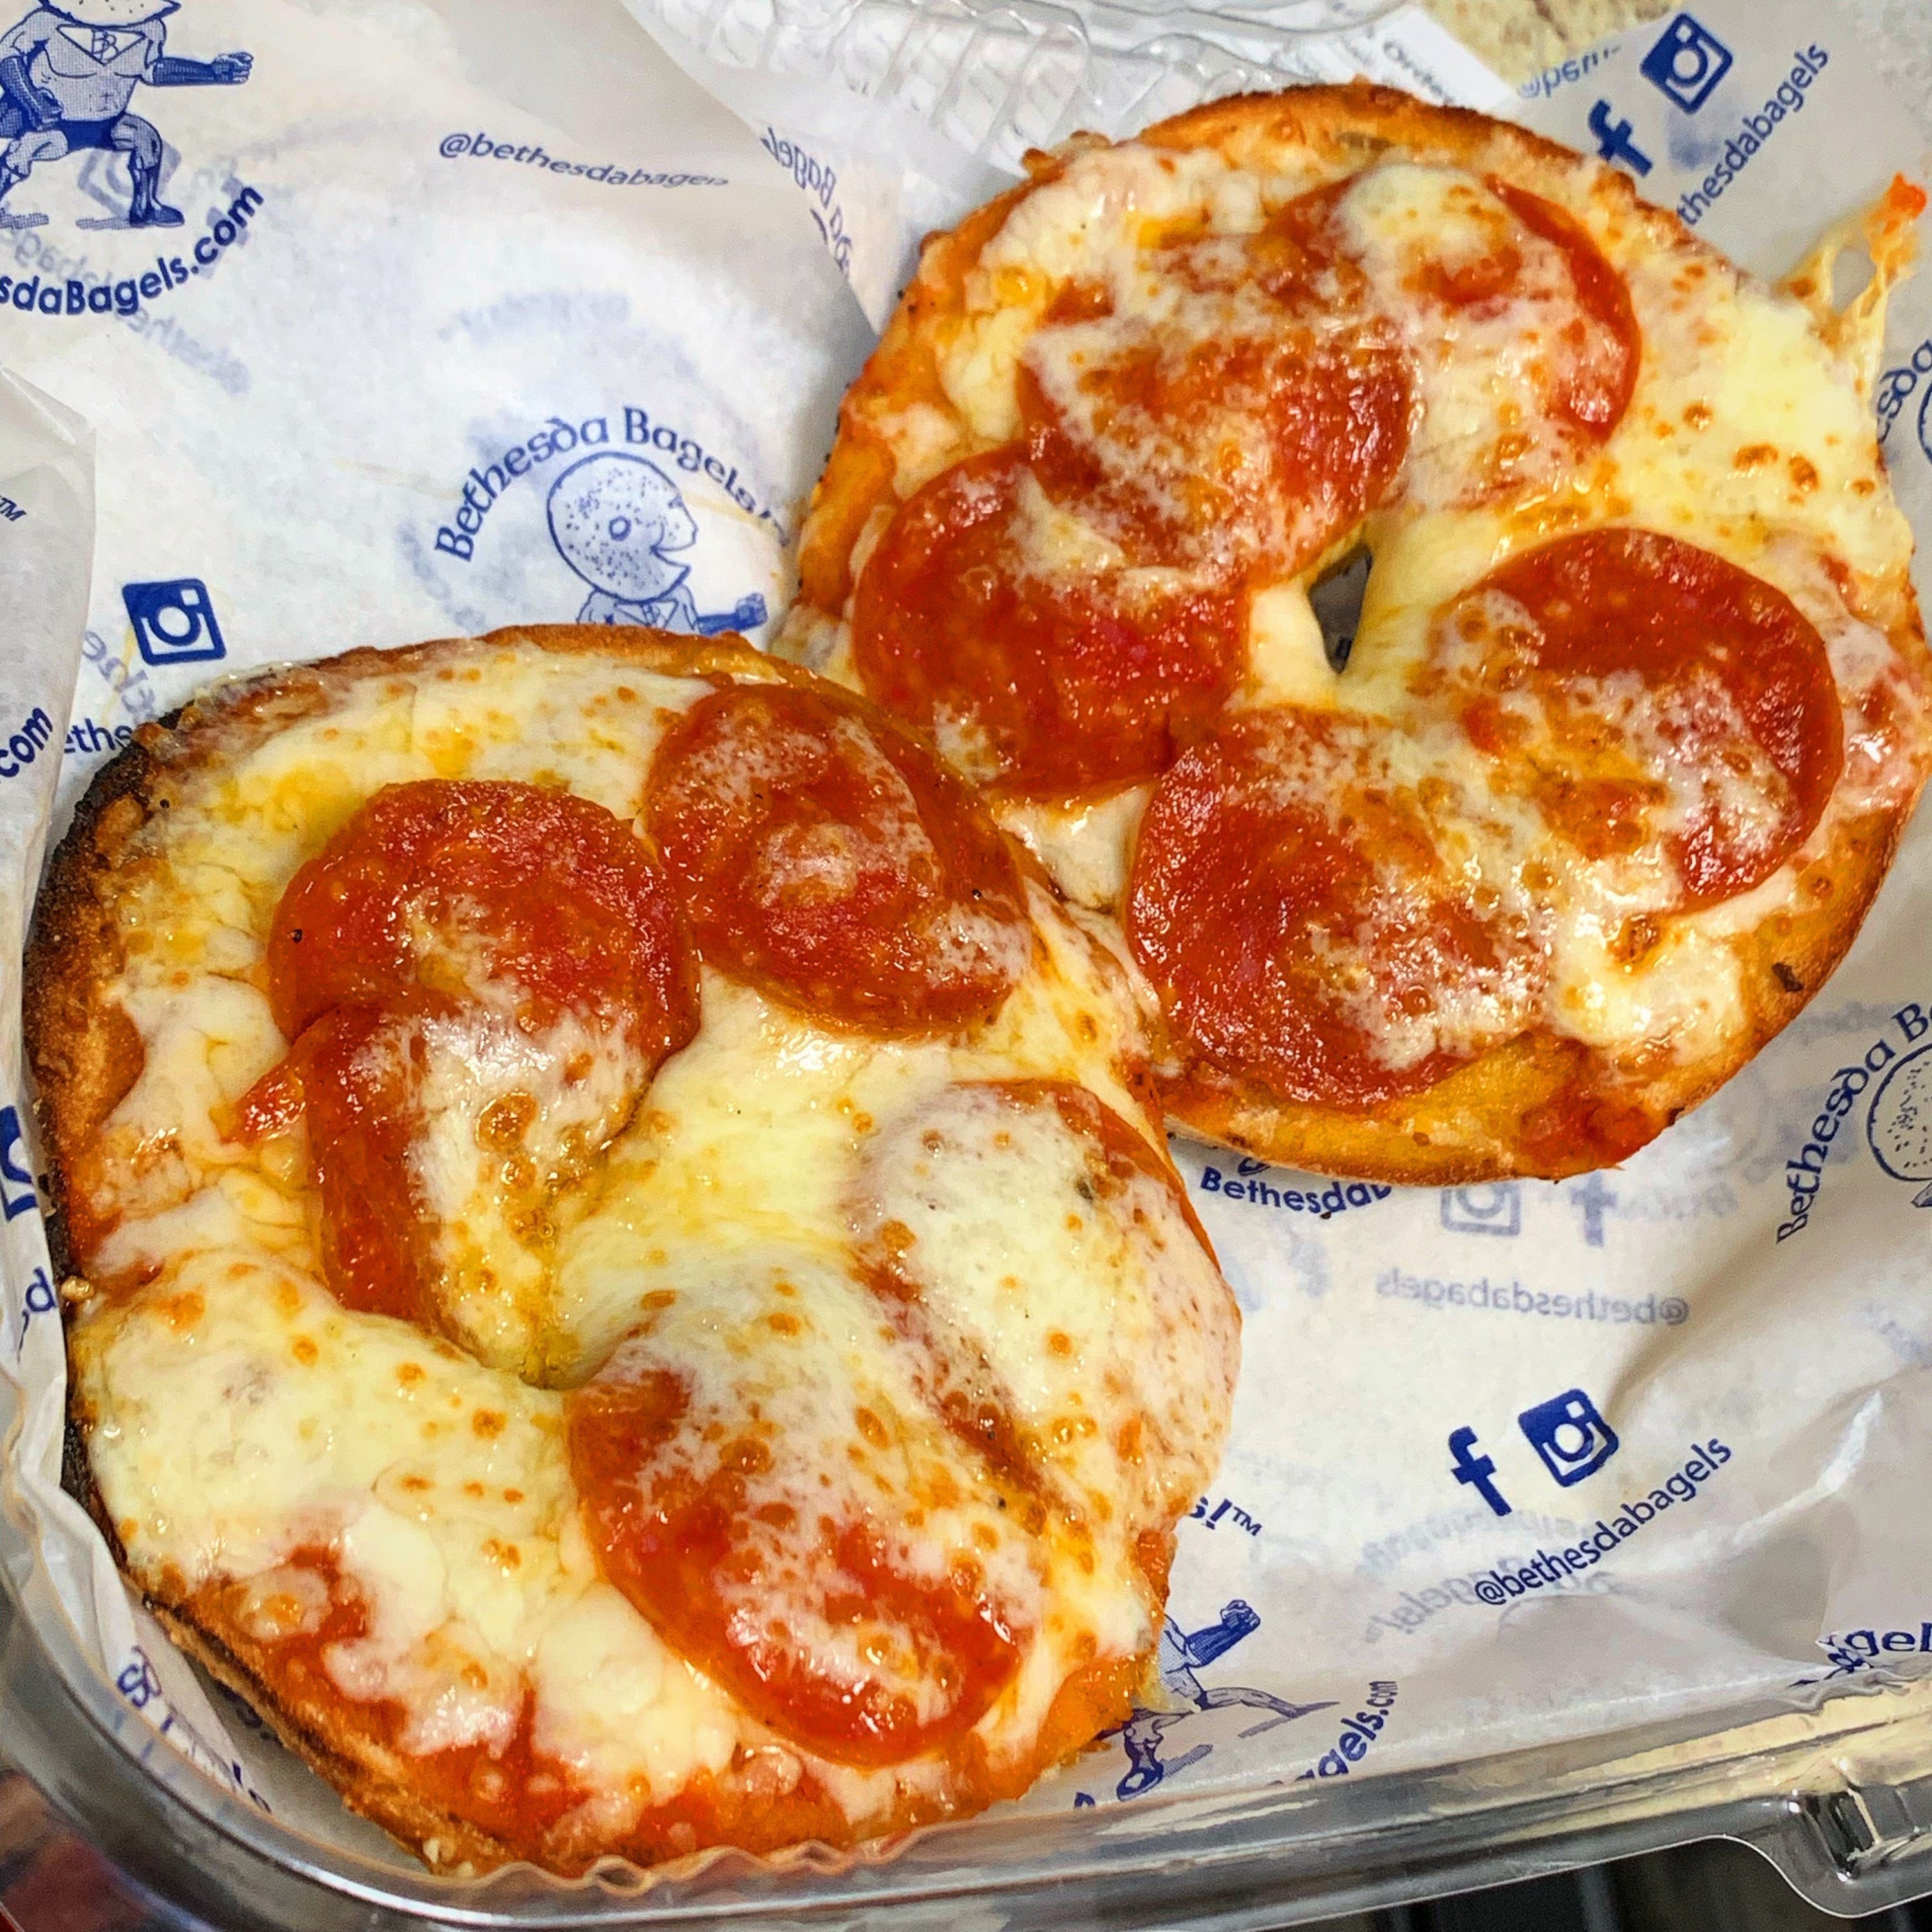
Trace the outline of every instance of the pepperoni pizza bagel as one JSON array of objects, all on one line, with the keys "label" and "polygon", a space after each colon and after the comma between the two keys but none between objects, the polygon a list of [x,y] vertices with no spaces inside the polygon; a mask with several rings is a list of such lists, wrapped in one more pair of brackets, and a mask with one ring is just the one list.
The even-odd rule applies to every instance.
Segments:
[{"label": "pepperoni pizza bagel", "polygon": [[52,865],[30,950],[26,1016],[67,1250],[73,1427],[85,1489],[127,1572],[176,1636],[365,1813],[446,1869],[525,1859],[569,1874],[609,1853],[645,1863],[711,1845],[845,1844],[1009,1797],[1127,1713],[1156,1642],[1175,1524],[1216,1463],[1234,1375],[1238,1317],[1166,1154],[1132,974],[954,775],[868,703],[743,646],[622,628],[550,627],[347,656],[219,687],[104,770]]},{"label": "pepperoni pizza bagel", "polygon": [[[1579,1172],[1628,1156],[1731,1074],[1794,1015],[1844,952],[1871,901],[1928,767],[1927,653],[1908,576],[1911,538],[1888,488],[1866,394],[1884,298],[1924,196],[1898,183],[1868,227],[1878,276],[1849,311],[1833,311],[1826,266],[1784,291],[1743,275],[1610,169],[1507,124],[1357,84],[1215,103],[1117,146],[1084,140],[1034,162],[1033,178],[926,244],[916,278],[852,392],[802,538],[802,592],[781,648],[875,698],[982,785],[1070,896],[1117,920],[1166,1018],[1157,1070],[1171,1114],[1213,1138],[1318,1171],[1429,1182]],[[1366,567],[1351,653],[1316,611]]]}]

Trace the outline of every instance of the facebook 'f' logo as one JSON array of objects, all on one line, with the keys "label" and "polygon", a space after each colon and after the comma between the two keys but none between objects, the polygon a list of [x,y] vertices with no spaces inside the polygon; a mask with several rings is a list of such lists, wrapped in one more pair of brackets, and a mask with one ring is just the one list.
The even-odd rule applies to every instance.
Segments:
[{"label": "facebook 'f' logo", "polygon": [[1569,1486],[1582,1480],[1601,1467],[1618,1450],[1619,1439],[1583,1390],[1575,1388],[1522,1412],[1519,1418],[1520,1427],[1558,1486]]},{"label": "facebook 'f' logo", "polygon": [[1588,123],[1591,132],[1597,139],[1598,154],[1613,164],[1626,165],[1634,174],[1640,177],[1650,172],[1652,161],[1632,140],[1632,124],[1627,118],[1612,121],[1610,105],[1607,100],[1599,99],[1588,112]]},{"label": "facebook 'f' logo", "polygon": [[1451,1469],[1458,1483],[1473,1486],[1497,1516],[1505,1516],[1512,1513],[1512,1506],[1498,1490],[1493,1480],[1496,1464],[1488,1455],[1472,1454],[1476,1436],[1473,1429],[1464,1427],[1453,1432],[1448,1440],[1452,1460]]},{"label": "facebook 'f' logo", "polygon": [[1697,111],[1734,63],[1731,52],[1688,11],[1675,16],[1640,63],[1640,73],[1686,113]]}]

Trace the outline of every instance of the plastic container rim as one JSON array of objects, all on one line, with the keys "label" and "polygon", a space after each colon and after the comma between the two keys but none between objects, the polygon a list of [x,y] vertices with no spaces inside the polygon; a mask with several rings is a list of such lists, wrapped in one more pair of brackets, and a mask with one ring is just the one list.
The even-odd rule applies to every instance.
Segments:
[{"label": "plastic container rim", "polygon": [[[1268,1909],[1275,1925],[1352,1905],[1390,1903],[1703,1838],[1727,1835],[1754,1846],[1813,1903],[1839,1913],[1875,1910],[1932,1888],[1932,1681],[1865,1680],[1808,1710],[1767,1699],[1738,1709],[1365,1779],[1359,1785],[1174,1795],[1119,1812],[982,1816],[915,1833],[891,1856],[846,1862],[838,1871],[716,1855],[669,1879],[602,1872],[566,1882],[521,1866],[474,1880],[437,1878],[330,1851],[226,1791],[156,1735],[86,1661],[63,1616],[50,1631],[18,1600],[24,1544],[10,1522],[0,1535],[0,1738],[21,1731],[22,1667],[41,1670],[66,1724],[79,1719],[120,1788],[97,1793],[110,1818],[129,1788],[150,1811],[178,1807],[243,1861],[244,1886],[265,1867],[332,1901],[442,1925],[676,1925],[891,1912],[970,1900],[1019,1904],[1030,1894],[1087,1883],[1098,1887],[1160,1874],[1163,1924],[1236,1924],[1256,1899],[1252,1869],[1264,1865],[1294,1894]],[[1852,1771],[1865,1746],[1897,1758],[1910,1731],[1925,1778],[1862,1784]],[[63,1812],[88,1811],[28,1750],[20,1755]],[[1018,1827],[1024,1849],[1013,1863],[991,1862],[988,1838],[1012,1840]],[[74,1817],[85,1834],[98,1836],[99,1816]]]}]

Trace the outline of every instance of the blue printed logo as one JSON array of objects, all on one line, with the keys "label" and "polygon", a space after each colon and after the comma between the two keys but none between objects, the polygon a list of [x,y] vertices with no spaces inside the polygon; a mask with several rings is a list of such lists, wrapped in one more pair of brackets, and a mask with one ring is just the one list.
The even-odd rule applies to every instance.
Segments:
[{"label": "blue printed logo", "polygon": [[1560,1486],[1573,1486],[1598,1470],[1618,1451],[1619,1439],[1582,1389],[1574,1389],[1522,1412],[1518,1419],[1523,1434],[1540,1456],[1550,1474]]},{"label": "blue printed logo", "polygon": [[1506,1516],[1512,1513],[1512,1506],[1503,1496],[1494,1480],[1496,1464],[1489,1455],[1474,1453],[1477,1435],[1473,1429],[1466,1426],[1454,1431],[1448,1438],[1452,1472],[1459,1484],[1473,1486],[1497,1517]]},{"label": "blue printed logo", "polygon": [[[502,598],[526,616],[544,611],[581,623],[648,627],[702,638],[763,627],[771,615],[766,595],[741,586],[777,578],[778,557],[790,539],[782,519],[743,477],[740,465],[674,424],[634,404],[574,418],[556,414],[507,442],[494,438],[463,477],[448,515],[427,544],[413,529],[401,532],[404,548],[456,622],[472,631],[487,627]],[[485,560],[478,574],[491,603],[479,606],[447,566],[430,570],[430,551],[460,567]]]},{"label": "blue printed logo", "polygon": [[1588,116],[1588,126],[1596,141],[1598,155],[1614,165],[1624,165],[1640,178],[1652,171],[1652,160],[1632,140],[1632,123],[1627,118],[1614,119],[1610,101],[1600,98],[1592,106]]},{"label": "blue printed logo", "polygon": [[1515,1182],[1502,1182],[1444,1190],[1440,1198],[1440,1214],[1442,1228],[1451,1232],[1484,1234],[1508,1238],[1519,1235],[1522,1227],[1520,1187]]},{"label": "blue printed logo", "polygon": [[1687,11],[1674,17],[1641,62],[1640,72],[1676,106],[1688,114],[1696,112],[1734,63],[1730,50]]},{"label": "blue printed logo", "polygon": [[752,628],[765,622],[768,612],[764,596],[752,592],[727,611],[700,613],[688,584],[689,567],[679,556],[698,542],[698,527],[676,485],[655,463],[628,453],[608,452],[584,457],[557,476],[548,495],[547,511],[551,538],[563,560],[590,590],[576,618],[578,622],[648,626],[699,637]]},{"label": "blue printed logo", "polygon": [[1906,1056],[1890,1069],[1874,1095],[1867,1118],[1868,1142],[1881,1169],[1896,1180],[1919,1185],[1912,1205],[1932,1208],[1932,1043]]},{"label": "blue printed logo", "polygon": [[0,1106],[0,1212],[8,1221],[34,1210],[38,1206],[34,1180],[26,1161],[25,1142],[20,1114],[12,1105]]},{"label": "blue printed logo", "polygon": [[1568,1190],[1569,1203],[1580,1212],[1585,1245],[1600,1249],[1605,1244],[1604,1217],[1606,1211],[1614,1210],[1618,1204],[1618,1197],[1604,1184],[1600,1173],[1592,1171],[1580,1186]]},{"label": "blue printed logo", "polygon": [[1226,1604],[1216,1622],[1186,1633],[1170,1618],[1166,1621],[1159,1646],[1158,1666],[1162,1687],[1184,1708],[1156,1712],[1138,1707],[1116,1732],[1125,1751],[1129,1768],[1118,1781],[1115,1796],[1124,1800],[1140,1796],[1174,1774],[1209,1756],[1214,1747],[1203,1741],[1176,1756],[1162,1757],[1161,1742],[1166,1732],[1204,1713],[1235,1708],[1259,1711],[1263,1717],[1238,1733],[1248,1738],[1313,1712],[1333,1707],[1333,1701],[1295,1705],[1259,1688],[1203,1684],[1198,1673],[1260,1628],[1262,1618],[1249,1604],[1237,1599]]},{"label": "blue printed logo", "polygon": [[155,665],[218,660],[225,656],[226,647],[206,584],[196,578],[126,584],[122,592],[142,658]]},{"label": "blue printed logo", "polygon": [[[165,148],[159,130],[131,107],[136,89],[239,85],[250,79],[253,58],[244,52],[230,52],[201,61],[166,53],[166,16],[178,10],[175,0],[39,0],[0,38],[0,202],[43,164],[95,150],[124,158],[131,188],[125,216],[112,224],[133,228],[180,227],[184,216],[159,198]],[[20,227],[43,224],[45,214],[0,212],[0,226]]]}]

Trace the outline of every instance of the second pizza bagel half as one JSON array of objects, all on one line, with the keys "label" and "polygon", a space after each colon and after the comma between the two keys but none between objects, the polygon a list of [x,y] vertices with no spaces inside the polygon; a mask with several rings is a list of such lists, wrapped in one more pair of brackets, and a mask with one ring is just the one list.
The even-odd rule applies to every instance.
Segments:
[{"label": "second pizza bagel half", "polygon": [[[1868,345],[1922,196],[1900,184],[1870,224],[1876,280],[1851,314],[1743,275],[1610,169],[1499,122],[1358,85],[1216,103],[1118,145],[1079,140],[925,250],[918,274],[851,394],[802,539],[802,592],[781,647],[872,695],[980,782],[1070,896],[1118,922],[1167,1022],[1157,1076],[1178,1120],[1251,1152],[1321,1171],[1433,1183],[1580,1172],[1626,1156],[1738,1070],[1811,995],[1856,934],[1932,762],[1926,648],[1909,578],[1910,534],[1890,494],[1865,394]],[[1310,593],[1366,562],[1366,588],[1347,657],[1327,647]]]}]

